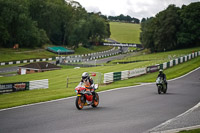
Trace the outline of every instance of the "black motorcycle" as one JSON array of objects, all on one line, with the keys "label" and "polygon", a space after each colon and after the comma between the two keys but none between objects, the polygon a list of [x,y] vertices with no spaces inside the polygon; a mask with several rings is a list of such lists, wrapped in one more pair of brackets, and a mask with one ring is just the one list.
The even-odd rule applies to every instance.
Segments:
[{"label": "black motorcycle", "polygon": [[167,91],[167,87],[163,79],[164,78],[158,77],[156,81],[156,83],[158,90],[158,94],[164,93],[164,95]]}]

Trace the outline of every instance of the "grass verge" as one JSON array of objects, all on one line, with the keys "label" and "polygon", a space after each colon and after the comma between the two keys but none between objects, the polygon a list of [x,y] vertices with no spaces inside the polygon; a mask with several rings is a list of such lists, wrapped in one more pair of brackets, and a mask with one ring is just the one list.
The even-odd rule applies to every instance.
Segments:
[{"label": "grass verge", "polygon": [[181,133],[200,133],[200,129],[193,129],[195,130],[182,131],[178,132]]}]

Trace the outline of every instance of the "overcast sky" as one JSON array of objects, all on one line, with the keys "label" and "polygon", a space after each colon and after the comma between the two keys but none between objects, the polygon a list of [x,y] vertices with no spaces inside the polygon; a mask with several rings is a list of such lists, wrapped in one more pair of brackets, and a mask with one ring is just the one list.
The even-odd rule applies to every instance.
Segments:
[{"label": "overcast sky", "polygon": [[104,15],[110,16],[109,15],[113,16],[117,16],[121,14],[126,15],[140,19],[149,17],[154,16],[159,12],[167,8],[169,4],[175,4],[175,5],[180,7],[184,4],[185,5],[187,5],[193,2],[200,2],[200,0],[74,0],[80,3],[88,12],[100,12]]}]

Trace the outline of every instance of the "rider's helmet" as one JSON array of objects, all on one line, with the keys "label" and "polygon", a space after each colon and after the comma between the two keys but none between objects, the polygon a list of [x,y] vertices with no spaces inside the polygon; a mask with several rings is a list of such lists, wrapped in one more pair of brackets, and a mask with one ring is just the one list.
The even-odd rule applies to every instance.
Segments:
[{"label": "rider's helmet", "polygon": [[159,71],[160,74],[164,72],[163,71],[161,68]]},{"label": "rider's helmet", "polygon": [[86,72],[85,71],[82,75],[82,80],[87,80],[89,78],[89,74]]}]

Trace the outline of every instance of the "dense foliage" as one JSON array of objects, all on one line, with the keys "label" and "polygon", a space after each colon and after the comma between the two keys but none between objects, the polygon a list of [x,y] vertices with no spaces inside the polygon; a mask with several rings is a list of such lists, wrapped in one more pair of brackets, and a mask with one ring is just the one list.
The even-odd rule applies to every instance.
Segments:
[{"label": "dense foliage", "polygon": [[126,16],[122,14],[118,16],[108,16],[108,19],[111,21],[117,21],[124,22],[135,23],[139,24],[140,22],[140,20],[136,18],[132,17],[128,15]]},{"label": "dense foliage", "polygon": [[195,2],[197,3],[191,3],[190,5],[186,6],[185,5],[180,8],[175,6],[176,5],[169,5],[167,9],[158,13],[155,17],[144,19],[142,19],[141,28],[141,32],[142,30],[140,37],[141,42],[146,48],[150,48],[152,52],[159,51],[171,50],[174,49],[191,47],[200,45],[200,29],[199,31],[200,25],[200,2]]},{"label": "dense foliage", "polygon": [[4,0],[0,0],[0,47],[13,47],[14,44],[18,44],[22,47],[39,47],[46,43],[51,43],[57,45],[63,45],[73,47],[78,47],[79,43],[89,47],[93,44],[95,44],[110,36],[110,27],[108,21],[100,16],[102,15],[98,13],[87,13],[85,9],[77,2],[73,1],[67,2],[64,0]]}]

